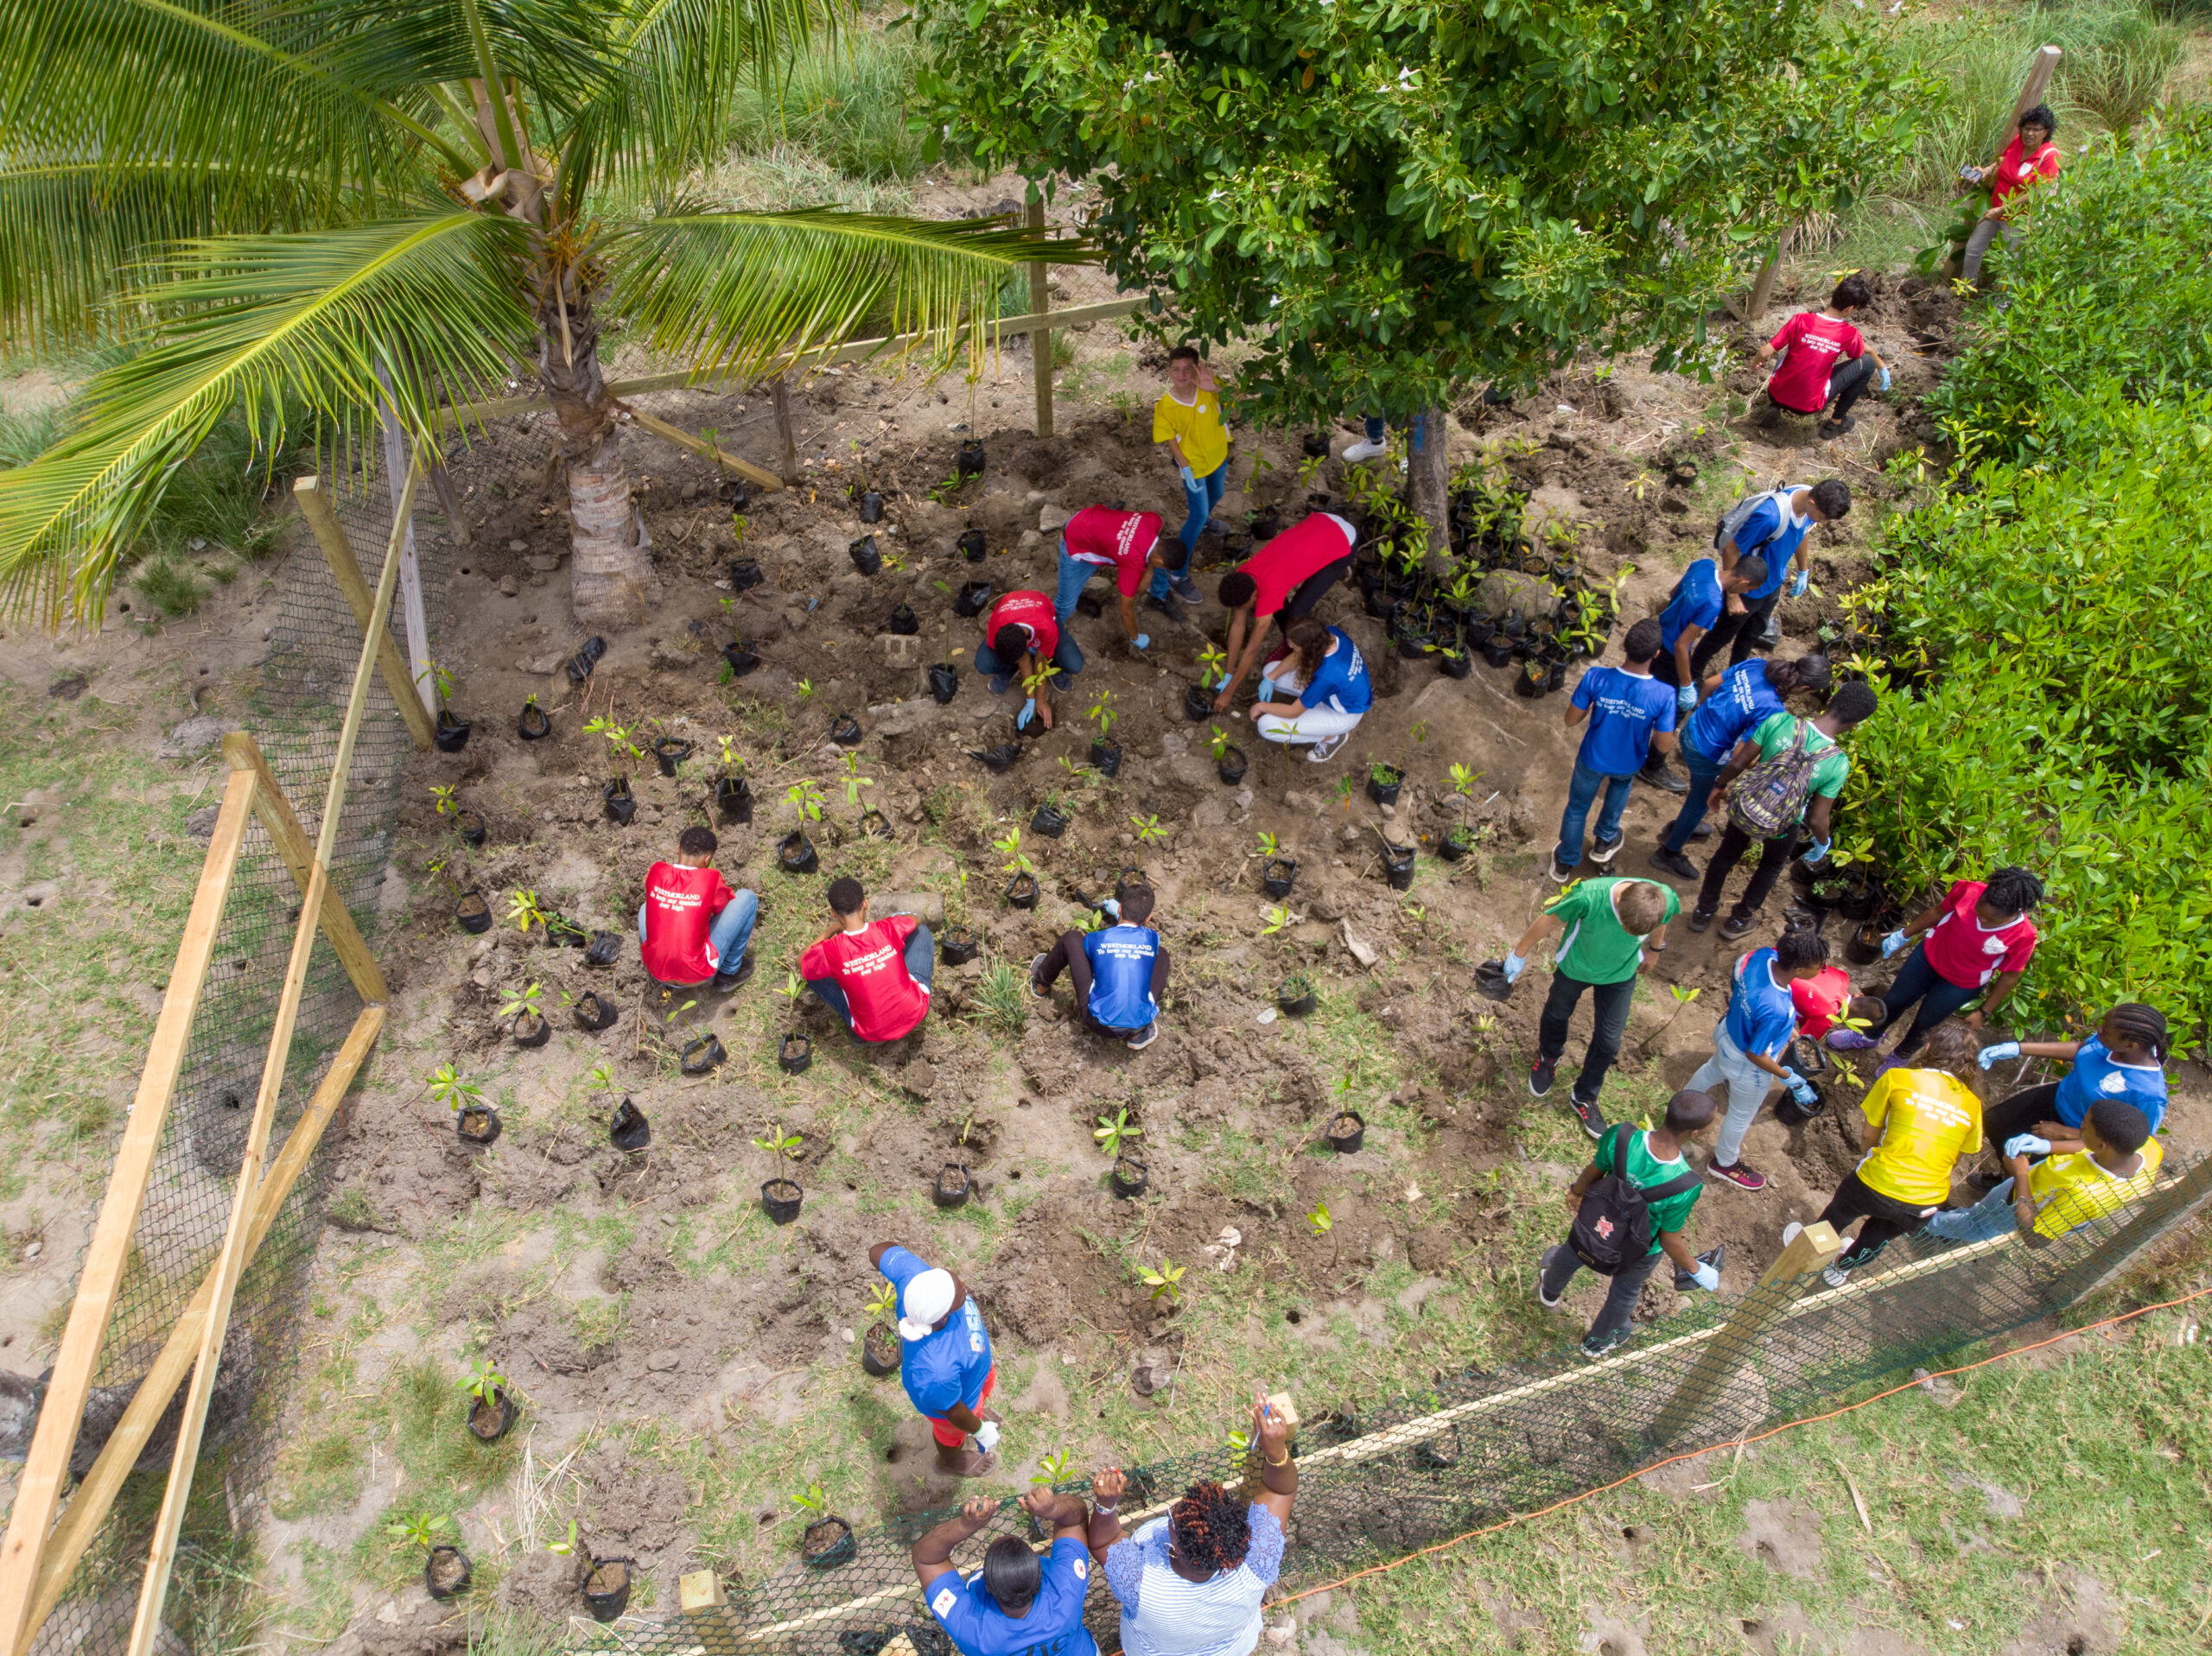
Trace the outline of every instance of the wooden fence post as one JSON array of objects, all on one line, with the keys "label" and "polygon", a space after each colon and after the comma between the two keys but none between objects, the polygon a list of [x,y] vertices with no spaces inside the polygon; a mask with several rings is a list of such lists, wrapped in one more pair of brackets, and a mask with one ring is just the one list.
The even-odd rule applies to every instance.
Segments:
[{"label": "wooden fence post", "polygon": [[1842,1251],[1842,1242],[1831,1226],[1818,1221],[1803,1228],[1763,1275],[1757,1285],[1739,1300],[1718,1333],[1707,1342],[1688,1374],[1657,1415],[1653,1435],[1662,1443],[1674,1442],[1716,1401],[1747,1361],[1762,1336],[1783,1318],[1803,1291],[1805,1277],[1832,1264]]},{"label": "wooden fence post", "polygon": [[[366,637],[369,630],[370,591],[349,540],[316,476],[296,479],[294,487],[296,502],[319,543],[335,581]],[[388,690],[418,751],[429,752],[434,745],[435,724],[417,694],[408,663],[387,632],[378,648],[378,664]],[[412,493],[407,497],[410,511]]]},{"label": "wooden fence post", "polygon": [[2038,50],[2012,111],[2011,124],[2015,129],[2023,116],[2042,100],[2062,55],[2061,48],[2047,43]]},{"label": "wooden fence post", "polygon": [[799,479],[794,433],[791,422],[785,378],[779,372],[770,383],[772,403],[782,453],[782,466],[784,480],[787,486],[795,487]]},{"label": "wooden fence post", "polygon": [[[1039,327],[1030,333],[1035,385],[1036,435],[1047,438],[1054,435],[1052,333],[1049,328]],[[1048,263],[1040,259],[1029,264],[1032,314],[1041,315],[1049,312]],[[1041,192],[1033,184],[1029,189],[1026,217],[1028,229],[1041,231],[1045,225],[1045,206]]]}]

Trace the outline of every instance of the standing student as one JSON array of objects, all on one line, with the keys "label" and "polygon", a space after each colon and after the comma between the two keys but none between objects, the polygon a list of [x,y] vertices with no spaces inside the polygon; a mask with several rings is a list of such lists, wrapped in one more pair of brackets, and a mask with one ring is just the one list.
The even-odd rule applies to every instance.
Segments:
[{"label": "standing student", "polygon": [[1987,1110],[1988,1139],[1998,1145],[2024,1132],[2052,1141],[2062,1152],[2070,1152],[2082,1143],[2081,1127],[2099,1101],[2123,1102],[2140,1114],[2154,1133],[2162,1125],[2169,1097],[2163,1061],[2168,1051],[2168,1026],[2161,1012],[2142,1003],[2121,1003],[2107,1011],[2094,1034],[2082,1042],[2002,1042],[1980,1049],[1978,1063],[1985,1071],[1999,1061],[2022,1056],[2069,1060],[2074,1067],[2060,1081],[2014,1093]]},{"label": "standing student", "polygon": [[1678,705],[1674,691],[1655,680],[1650,665],[1660,648],[1661,625],[1648,617],[1630,626],[1624,640],[1625,664],[1620,668],[1592,666],[1576,684],[1564,720],[1569,730],[1589,721],[1577,752],[1557,843],[1548,872],[1554,883],[1566,884],[1582,860],[1584,831],[1591,805],[1605,791],[1590,855],[1600,866],[1609,865],[1623,842],[1620,823],[1635,777],[1654,750],[1662,755],[1673,751]]},{"label": "standing student", "polygon": [[1792,984],[1816,977],[1827,961],[1827,944],[1815,930],[1786,931],[1774,947],[1758,949],[1741,958],[1734,968],[1729,1009],[1713,1032],[1713,1055],[1690,1079],[1689,1088],[1707,1093],[1725,1086],[1728,1094],[1727,1111],[1707,1172],[1749,1192],[1764,1189],[1767,1177],[1740,1159],[1741,1145],[1773,1082],[1779,1080],[1799,1102],[1810,1106],[1818,1097],[1808,1082],[1782,1062],[1797,1028]]},{"label": "standing student", "polygon": [[1213,707],[1217,714],[1227,713],[1236,693],[1259,659],[1270,617],[1283,631],[1308,616],[1319,600],[1347,571],[1357,534],[1350,521],[1332,513],[1317,512],[1276,536],[1222,579],[1217,593],[1230,614],[1225,647],[1230,666]]},{"label": "standing student", "polygon": [[2016,1227],[2036,1247],[2149,1194],[2162,1164],[2163,1149],[2140,1111],[2116,1098],[2098,1099],[2078,1126],[2078,1148],[2066,1149],[2031,1133],[2018,1133],[2001,1145],[2007,1171],[1974,1208],[1938,1212],[1926,1222],[1929,1234],[1955,1243],[1988,1240]]},{"label": "standing student", "polygon": [[1760,859],[1741,897],[1719,930],[1723,938],[1738,939],[1755,928],[1758,913],[1796,848],[1801,824],[1812,837],[1805,859],[1816,864],[1827,856],[1831,842],[1833,808],[1848,775],[1851,762],[1841,746],[1842,737],[1877,711],[1877,695],[1861,680],[1840,688],[1821,714],[1805,720],[1784,712],[1770,715],[1741,742],[1707,794],[1707,809],[1729,808],[1729,821],[1702,878],[1697,902],[1688,923],[1692,932],[1702,932],[1712,923],[1727,879],[1755,837],[1762,842]]},{"label": "standing student", "polygon": [[1100,504],[1077,512],[1062,529],[1057,588],[1053,606],[1056,619],[1064,633],[1082,591],[1091,579],[1104,572],[1114,578],[1124,637],[1140,652],[1150,645],[1149,635],[1138,630],[1135,608],[1135,593],[1150,573],[1165,569],[1166,560],[1160,544],[1163,519],[1158,513],[1116,511]]},{"label": "standing student", "polygon": [[[1694,560],[1674,587],[1668,604],[1657,618],[1661,626],[1660,650],[1652,664],[1655,680],[1676,689],[1678,721],[1687,720],[1697,705],[1699,687],[1690,665],[1694,646],[1721,614],[1727,597],[1753,588],[1765,579],[1766,567],[1757,556],[1742,559],[1724,575],[1713,558]],[[1642,773],[1643,779],[1676,793],[1686,793],[1690,784],[1669,765],[1667,755],[1656,753],[1648,758]]]},{"label": "standing student", "polygon": [[[1640,1130],[1624,1122],[1605,1128],[1591,1161],[1569,1188],[1566,1199],[1570,1212],[1580,1217],[1584,1196],[1601,1179],[1617,1176],[1641,1195],[1646,1204],[1651,1236],[1648,1254],[1629,1260],[1610,1278],[1606,1297],[1581,1344],[1586,1355],[1600,1357],[1630,1337],[1632,1316],[1643,1286],[1664,1256],[1707,1292],[1718,1291],[1719,1268],[1697,1259],[1685,1237],[1688,1223],[1702,1184],[1685,1153],[1685,1146],[1710,1126],[1718,1110],[1714,1099],[1702,1091],[1684,1088],[1670,1099],[1662,1126]],[[1536,1295],[1547,1310],[1560,1310],[1565,1291],[1584,1263],[1570,1240],[1548,1249],[1542,1256]]]},{"label": "standing student", "polygon": [[1969,1027],[1977,1029],[2011,997],[2032,958],[2038,934],[2029,915],[2044,896],[2042,881],[2024,868],[2008,866],[1993,871],[1987,881],[1955,881],[1940,903],[1922,912],[1883,941],[1883,956],[1887,960],[1917,938],[1923,939],[1883,995],[1888,1012],[1881,1025],[1870,1032],[1878,1041],[1906,1011],[1917,1009],[1904,1037],[1894,1050],[1897,1058],[1910,1057],[1929,1031],[1979,995],[1982,1006],[1966,1018]]},{"label": "standing student", "polygon": [[1080,1016],[1096,1033],[1123,1040],[1131,1050],[1142,1050],[1157,1037],[1157,1019],[1169,977],[1169,957],[1158,931],[1147,924],[1154,910],[1154,893],[1147,885],[1128,885],[1106,906],[1115,923],[1093,932],[1065,931],[1052,949],[1033,957],[1030,974],[1031,993],[1039,999],[1047,999],[1063,969],[1069,974]]},{"label": "standing student", "polygon": [[1783,359],[1767,382],[1766,393],[1774,407],[1804,415],[1821,415],[1833,400],[1835,412],[1818,429],[1822,439],[1839,438],[1856,428],[1850,410],[1878,372],[1880,390],[1889,390],[1891,372],[1878,352],[1872,351],[1850,318],[1872,303],[1872,287],[1864,276],[1854,274],[1837,283],[1825,310],[1803,312],[1790,319],[1757,353],[1762,365],[1781,352]]},{"label": "standing student", "polygon": [[1740,742],[1769,718],[1785,710],[1785,698],[1798,692],[1824,696],[1832,682],[1831,667],[1825,655],[1810,654],[1786,663],[1755,658],[1727,669],[1702,685],[1704,698],[1681,732],[1680,746],[1690,781],[1681,809],[1650,863],[1677,878],[1697,882],[1701,873],[1684,853],[1689,842],[1712,833],[1705,823],[1711,792]]},{"label": "standing student", "polygon": [[[1048,682],[1052,689],[1067,690],[1072,676],[1082,671],[1085,661],[1071,634],[1062,629],[1051,601],[1039,591],[1016,589],[1001,596],[982,619],[982,639],[973,661],[976,670],[987,674],[991,694],[1001,695],[1018,679],[1027,684],[1049,662],[1056,669]],[[1017,719],[1018,727],[1026,729],[1033,715],[1046,731],[1053,727],[1053,709],[1042,685]]]},{"label": "standing student", "polygon": [[2056,118],[2048,106],[2039,104],[2020,116],[2016,131],[1999,157],[1986,168],[1967,169],[1968,181],[1990,185],[1990,205],[1969,237],[1961,257],[1961,275],[1967,282],[1978,284],[1986,251],[2000,233],[2008,250],[2017,245],[2024,232],[2014,215],[2031,197],[2024,194],[2030,187],[2059,176],[2062,155],[2055,144]]},{"label": "standing student", "polygon": [[[1930,1040],[1925,1065],[1891,1069],[1878,1077],[1860,1103],[1862,1158],[1833,1195],[1819,1218],[1840,1232],[1863,1218],[1857,1238],[1823,1274],[1831,1285],[1841,1286],[1851,1272],[1872,1261],[1894,1238],[1915,1232],[1949,1200],[1953,1171],[1961,1158],[1978,1153],[1983,1144],[1981,1079],[1970,1036],[1955,1025]],[[1784,1245],[1795,1238],[1798,1226],[1785,1228]]]},{"label": "standing student", "polygon": [[1095,1656],[1096,1643],[1082,1622],[1092,1564],[1086,1541],[1090,1512],[1080,1496],[1033,1487],[1016,1504],[1052,1537],[1048,1551],[1041,1558],[1025,1539],[1012,1535],[999,1536],[985,1551],[982,1569],[964,1583],[951,1560],[956,1549],[989,1526],[1000,1508],[1000,1501],[980,1494],[969,1497],[959,1514],[928,1530],[913,1544],[910,1555],[931,1615],[963,1656]]},{"label": "standing student", "polygon": [[717,993],[733,990],[751,976],[754,964],[747,949],[759,912],[759,898],[752,890],[732,890],[711,864],[719,842],[710,829],[696,825],[681,833],[677,862],[656,861],[648,871],[639,922],[642,961],[649,977],[669,987],[696,987],[711,980]]},{"label": "standing student", "polygon": [[995,1469],[1000,1417],[985,1405],[995,1386],[992,1345],[980,1310],[965,1285],[951,1272],[932,1266],[899,1245],[887,1242],[872,1247],[869,1261],[898,1291],[902,1385],[914,1407],[931,1424],[938,1469],[962,1477],[982,1476]]},{"label": "standing student", "polygon": [[867,896],[860,882],[847,876],[832,882],[826,897],[838,923],[804,953],[798,967],[802,979],[863,1044],[879,1044],[900,1039],[919,1026],[929,1011],[935,955],[931,930],[913,916],[896,915],[870,922]]},{"label": "standing student", "polygon": [[1730,647],[1728,666],[1743,663],[1760,640],[1787,584],[1789,597],[1802,596],[1809,585],[1809,562],[1802,543],[1813,525],[1840,520],[1852,508],[1848,485],[1840,479],[1828,479],[1810,486],[1786,485],[1738,501],[1717,523],[1713,542],[1725,574],[1744,558],[1757,555],[1767,568],[1765,578],[1740,594],[1728,596],[1720,616],[1697,644],[1692,657],[1692,677],[1702,678],[1708,663],[1725,644]]},{"label": "standing student", "polygon": [[[1245,710],[1263,739],[1289,745],[1308,745],[1307,759],[1319,764],[1334,756],[1373,704],[1373,688],[1363,657],[1348,634],[1307,617],[1293,624],[1285,637],[1291,653],[1262,684],[1263,699]],[[1272,699],[1280,692],[1293,697],[1287,703]]]},{"label": "standing student", "polygon": [[1186,518],[1178,537],[1181,550],[1179,562],[1151,576],[1150,601],[1162,606],[1170,592],[1192,605],[1201,601],[1201,593],[1187,574],[1196,543],[1224,493],[1231,441],[1222,416],[1217,378],[1193,347],[1180,345],[1170,351],[1167,365],[1168,387],[1155,404],[1153,443],[1166,448],[1179,473],[1186,500]]},{"label": "standing student", "polygon": [[1664,951],[1666,925],[1680,912],[1679,898],[1670,888],[1654,881],[1604,877],[1581,881],[1554,900],[1522,936],[1503,962],[1508,982],[1517,981],[1542,936],[1558,934],[1553,981],[1539,1023],[1539,1050],[1528,1082],[1532,1096],[1545,1097],[1553,1087],[1558,1061],[1566,1050],[1570,1018],[1586,991],[1592,998],[1593,1029],[1579,1078],[1570,1092],[1570,1107],[1586,1132],[1596,1139],[1607,1126],[1598,1101],[1607,1074],[1618,1055],[1645,947]]}]

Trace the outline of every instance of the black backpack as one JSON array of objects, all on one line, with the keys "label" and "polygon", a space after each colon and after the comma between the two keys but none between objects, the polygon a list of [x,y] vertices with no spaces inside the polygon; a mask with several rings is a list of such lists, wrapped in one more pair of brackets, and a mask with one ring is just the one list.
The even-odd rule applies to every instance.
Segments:
[{"label": "black backpack", "polygon": [[1615,1140],[1616,1170],[1602,1177],[1585,1193],[1572,1226],[1569,1244],[1585,1267],[1608,1278],[1649,1253],[1652,1240],[1649,1202],[1675,1195],[1695,1185],[1701,1176],[1694,1167],[1661,1185],[1640,1190],[1618,1170],[1624,1165],[1629,1133],[1624,1128]]}]

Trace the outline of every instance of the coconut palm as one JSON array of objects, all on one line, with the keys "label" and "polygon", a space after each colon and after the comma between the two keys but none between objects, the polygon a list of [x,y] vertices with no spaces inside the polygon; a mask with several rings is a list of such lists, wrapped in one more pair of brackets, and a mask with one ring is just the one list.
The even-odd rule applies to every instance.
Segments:
[{"label": "coconut palm", "polygon": [[1012,263],[1036,256],[1036,240],[999,222],[929,223],[820,208],[774,213],[721,211],[690,183],[718,150],[734,101],[798,51],[854,25],[849,0],[0,0],[0,327],[11,345],[119,344],[119,354],[89,382],[72,428],[35,463],[0,474],[0,604],[53,623],[98,616],[124,551],[178,468],[226,415],[241,409],[265,457],[307,432],[355,441],[383,418],[431,453],[454,435],[441,408],[533,381],[552,402],[568,487],[578,619],[616,625],[642,615],[651,560],[615,441],[620,409],[602,376],[599,344],[607,326],[694,371],[750,371],[779,353],[876,331],[922,333],[940,361],[969,341]]}]

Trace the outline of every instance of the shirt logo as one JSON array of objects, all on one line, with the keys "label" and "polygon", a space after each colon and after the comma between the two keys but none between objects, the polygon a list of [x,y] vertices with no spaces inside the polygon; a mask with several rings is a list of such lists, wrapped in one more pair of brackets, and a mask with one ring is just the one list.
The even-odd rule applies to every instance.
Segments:
[{"label": "shirt logo", "polygon": [[2126,1079],[2115,1072],[2106,1075],[2099,1084],[2101,1091],[2112,1094],[2119,1094],[2125,1092],[2126,1085]]},{"label": "shirt logo", "polygon": [[1075,1576],[1078,1581],[1087,1581],[1088,1572],[1088,1559],[1078,1558],[1073,1561],[1072,1566]]},{"label": "shirt logo", "polygon": [[2006,951],[2007,944],[2000,936],[1992,936],[1985,939],[1982,945],[1983,951],[1986,955],[1994,956],[2002,955]]},{"label": "shirt logo", "polygon": [[941,1617],[948,1615],[957,1602],[957,1596],[951,1587],[946,1586],[931,1601],[931,1608],[935,1614]]}]

